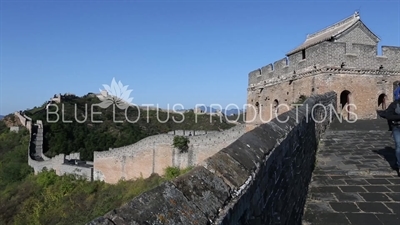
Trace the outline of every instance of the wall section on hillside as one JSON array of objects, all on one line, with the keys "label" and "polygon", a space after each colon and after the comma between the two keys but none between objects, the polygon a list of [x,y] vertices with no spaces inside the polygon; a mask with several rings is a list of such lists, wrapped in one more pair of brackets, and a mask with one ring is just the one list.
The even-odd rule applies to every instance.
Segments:
[{"label": "wall section on hillside", "polygon": [[134,144],[101,152],[94,152],[94,180],[100,180],[109,183],[116,183],[120,180],[126,180],[144,177],[148,177],[153,173],[164,174],[164,169],[171,166],[183,168],[191,166],[195,166],[221,149],[232,143],[243,134],[245,133],[245,125],[241,124],[229,129],[219,132],[206,132],[202,135],[188,136],[190,142],[188,152],[184,153],[179,153],[179,151],[172,146],[175,134],[163,134],[151,136],[143,139]]},{"label": "wall section on hillside", "polygon": [[39,120],[35,123],[33,123],[31,118],[18,112],[14,112],[15,115],[25,127],[29,130],[30,134],[30,140],[28,148],[28,165],[34,169],[34,173],[37,174],[45,170],[54,170],[57,175],[62,175],[67,174],[72,175],[83,178],[92,182],[93,178],[93,166],[90,162],[80,161],[80,153],[72,153],[68,155],[62,154],[57,155],[51,158],[46,157],[43,152],[43,124],[41,120]]}]

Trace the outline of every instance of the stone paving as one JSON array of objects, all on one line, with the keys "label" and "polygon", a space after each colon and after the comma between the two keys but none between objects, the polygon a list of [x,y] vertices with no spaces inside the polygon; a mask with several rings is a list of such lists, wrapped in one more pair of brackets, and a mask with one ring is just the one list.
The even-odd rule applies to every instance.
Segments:
[{"label": "stone paving", "polygon": [[317,155],[317,162],[309,188],[308,197],[303,218],[303,225],[331,225],[335,224],[385,225],[400,225],[400,177],[393,167],[395,163],[394,143],[385,120],[380,119],[371,121],[358,121],[352,124],[342,124],[336,123],[332,124],[322,139]]}]

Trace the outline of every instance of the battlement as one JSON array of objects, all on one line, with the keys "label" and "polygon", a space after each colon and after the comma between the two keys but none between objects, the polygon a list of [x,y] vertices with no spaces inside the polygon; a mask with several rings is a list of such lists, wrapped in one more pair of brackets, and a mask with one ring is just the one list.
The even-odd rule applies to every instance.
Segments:
[{"label": "battlement", "polygon": [[[109,183],[115,183],[122,179],[132,179],[140,177],[147,177],[154,173],[163,174],[165,168],[172,166],[183,168],[200,164],[207,158],[216,153],[216,152],[230,144],[246,132],[245,128],[245,124],[241,124],[224,131],[209,132],[202,134],[198,134],[194,131],[195,135],[189,136],[187,131],[176,131],[169,134],[163,134],[147,137],[131,145],[121,147],[104,151],[94,151],[94,180],[100,180]],[[181,152],[173,146],[173,139],[177,134],[188,136],[189,140],[187,152]]]},{"label": "battlement", "polygon": [[150,136],[143,139],[133,144],[117,148],[115,148],[105,151],[94,151],[94,162],[97,159],[113,157],[111,158],[121,158],[125,156],[134,156],[141,152],[144,149],[151,148],[158,145],[165,145],[172,146],[173,141],[173,137],[176,135],[188,136],[190,144],[201,145],[205,145],[214,144],[227,141],[236,138],[240,135],[245,131],[245,125],[241,124],[227,130],[221,131],[192,131],[193,133],[198,135],[189,136],[190,131],[176,130],[178,131],[172,131],[167,134],[162,134]]},{"label": "battlement", "polygon": [[194,136],[203,135],[211,133],[216,133],[220,131],[213,131],[197,130],[176,130],[168,132],[169,135],[173,135],[188,136]]},{"label": "battlement", "polygon": [[22,126],[26,127],[30,132],[31,127],[31,123],[32,119],[24,114],[23,115],[21,111],[19,112],[15,112],[14,114],[19,120],[22,125]]},{"label": "battlement", "polygon": [[283,58],[249,73],[249,88],[258,85],[267,84],[273,81],[291,79],[295,79],[300,74],[309,72],[309,71],[324,67],[351,68],[373,70],[400,71],[400,47],[394,46],[382,46],[382,55],[377,55],[377,45],[371,45],[352,43],[349,48],[348,43],[342,42],[322,42],[322,43],[315,45],[304,50],[304,52],[298,52],[288,57]]}]

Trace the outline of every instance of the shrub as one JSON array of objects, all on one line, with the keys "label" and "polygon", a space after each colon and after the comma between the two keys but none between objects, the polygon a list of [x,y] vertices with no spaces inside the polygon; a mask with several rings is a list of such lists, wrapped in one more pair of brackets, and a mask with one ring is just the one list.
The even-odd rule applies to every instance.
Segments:
[{"label": "shrub", "polygon": [[189,167],[181,169],[178,167],[168,167],[164,169],[164,177],[168,180],[169,180],[173,179],[190,171],[193,167],[189,166]]},{"label": "shrub", "polygon": [[174,178],[180,175],[180,168],[176,167],[167,167],[165,170],[165,175],[164,173],[165,178],[169,180]]},{"label": "shrub", "polygon": [[181,151],[179,152],[182,153],[183,153],[188,151],[189,147],[188,145],[190,142],[188,138],[184,136],[175,136],[173,140],[173,146]]}]

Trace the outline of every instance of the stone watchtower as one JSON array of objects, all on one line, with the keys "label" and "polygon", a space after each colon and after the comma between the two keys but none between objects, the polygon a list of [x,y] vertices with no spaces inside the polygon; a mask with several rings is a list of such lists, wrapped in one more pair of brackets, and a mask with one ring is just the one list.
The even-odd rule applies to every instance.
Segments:
[{"label": "stone watchtower", "polygon": [[[249,73],[246,120],[249,130],[260,124],[265,123],[276,116],[288,110],[292,104],[298,102],[300,97],[335,91],[338,96],[336,110],[345,119],[369,119],[377,117],[376,110],[386,108],[393,99],[393,90],[394,86],[400,78],[400,47],[382,46],[382,55],[377,54],[379,38],[361,21],[359,13],[358,12],[326,28],[308,36],[303,44],[286,54],[286,57]],[[394,30],[398,28],[387,28]]]}]

